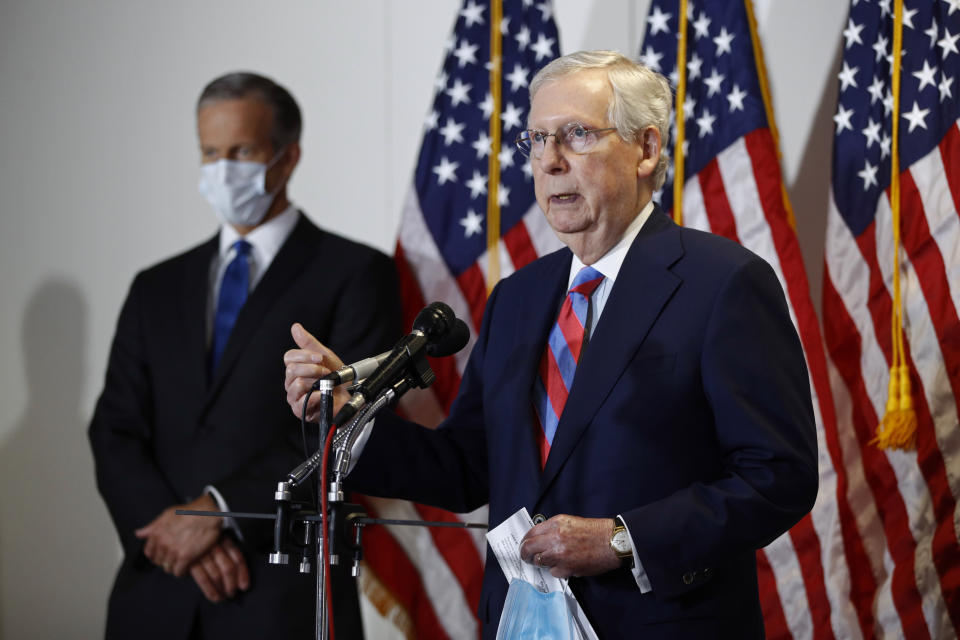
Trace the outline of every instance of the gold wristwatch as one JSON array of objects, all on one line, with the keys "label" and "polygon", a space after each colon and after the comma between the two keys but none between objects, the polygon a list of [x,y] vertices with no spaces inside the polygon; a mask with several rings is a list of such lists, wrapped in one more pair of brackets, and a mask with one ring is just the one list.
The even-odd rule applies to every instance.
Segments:
[{"label": "gold wristwatch", "polygon": [[631,540],[621,516],[616,516],[615,523],[610,541],[610,546],[621,560],[622,564],[630,568],[634,565]]}]

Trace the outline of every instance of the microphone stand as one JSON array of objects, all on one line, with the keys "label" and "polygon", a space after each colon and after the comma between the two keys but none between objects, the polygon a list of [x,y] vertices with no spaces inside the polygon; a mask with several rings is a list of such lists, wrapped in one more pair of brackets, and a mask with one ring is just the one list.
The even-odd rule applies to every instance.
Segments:
[{"label": "microphone stand", "polygon": [[303,543],[294,545],[302,550],[300,573],[310,573],[311,544],[315,549],[313,557],[317,563],[315,640],[329,640],[328,602],[331,596],[327,591],[325,554],[329,554],[332,567],[340,563],[336,550],[341,514],[353,529],[353,537],[340,542],[353,550],[352,577],[358,576],[361,557],[361,538],[363,527],[377,524],[386,525],[469,528],[487,528],[487,523],[441,522],[369,518],[362,506],[345,503],[342,482],[348,471],[352,447],[361,434],[365,425],[383,407],[395,401],[413,387],[427,388],[436,378],[423,353],[410,361],[399,380],[382,391],[373,402],[363,405],[357,415],[345,425],[335,425],[346,427],[334,440],[336,455],[327,498],[328,526],[324,532],[322,501],[323,481],[322,472],[314,476],[317,501],[316,512],[303,511],[302,504],[292,502],[293,491],[321,466],[325,452],[324,447],[333,419],[333,398],[334,380],[319,380],[317,391],[321,394],[319,406],[319,451],[286,475],[286,479],[278,483],[274,496],[277,506],[276,514],[176,510],[177,515],[210,516],[261,519],[274,519],[274,551],[268,555],[268,564],[289,564],[289,554],[285,551],[292,521],[304,522]]},{"label": "microphone stand", "polygon": [[[335,516],[338,510],[331,508],[328,515],[329,531],[324,531],[321,508],[322,502],[323,480],[322,473],[315,475],[317,510],[322,519],[315,528],[317,570],[316,605],[316,632],[315,636],[317,640],[327,640],[329,636],[327,601],[329,596],[326,589],[326,561],[324,539],[327,533],[336,531]],[[319,410],[319,439],[321,459],[328,432],[332,425],[333,411],[333,380],[321,380],[318,391],[321,395]],[[333,536],[329,536],[330,565],[337,564],[333,551]],[[342,501],[342,492],[337,496],[333,496],[333,502]],[[328,496],[328,504],[332,497]]]},{"label": "microphone stand", "polygon": [[[339,510],[337,506],[343,499],[342,492],[331,487],[331,491],[328,495],[328,536],[324,533],[322,504],[323,478],[319,472],[314,477],[317,515],[296,518],[304,522],[303,553],[299,569],[301,573],[309,573],[311,568],[310,555],[310,545],[315,546],[313,557],[317,563],[315,630],[315,640],[328,640],[329,628],[327,603],[329,596],[326,587],[326,558],[325,551],[330,553],[330,565],[337,565],[340,559],[333,554],[333,532],[337,531],[336,517]],[[322,464],[325,442],[332,424],[333,412],[333,391],[335,384],[333,380],[320,379],[317,390],[320,394],[318,413],[319,439],[319,450],[309,459],[287,474],[287,479],[278,483],[274,496],[277,506],[274,527],[274,551],[268,555],[268,564],[289,564],[289,555],[285,550],[290,523],[293,489],[304,481]]]},{"label": "microphone stand", "polygon": [[[324,532],[322,503],[323,479],[321,472],[314,475],[319,521],[314,526],[317,570],[315,640],[328,640],[329,632],[327,602],[330,597],[326,587],[326,552],[329,556],[331,566],[339,566],[339,555],[336,551],[336,534],[339,530],[339,517],[344,501],[342,479],[346,474],[350,458],[350,450],[366,424],[376,412],[415,386],[426,388],[436,379],[424,355],[412,360],[403,378],[383,391],[374,402],[362,407],[337,447],[335,466],[327,494],[327,526]],[[271,564],[287,564],[290,558],[283,550],[283,539],[287,531],[292,490],[321,466],[325,452],[324,447],[333,419],[333,391],[335,384],[334,380],[320,379],[317,390],[320,394],[319,412],[319,449],[314,455],[289,473],[286,481],[280,482],[274,496],[278,504],[275,525],[275,549],[268,559]],[[362,526],[369,523],[357,523],[358,516],[363,514],[351,513],[348,518],[356,528],[354,546],[354,561],[351,572],[355,578],[359,573],[360,547]],[[306,552],[300,566],[301,572],[310,571]],[[306,521],[306,542],[309,542],[310,522]]]}]

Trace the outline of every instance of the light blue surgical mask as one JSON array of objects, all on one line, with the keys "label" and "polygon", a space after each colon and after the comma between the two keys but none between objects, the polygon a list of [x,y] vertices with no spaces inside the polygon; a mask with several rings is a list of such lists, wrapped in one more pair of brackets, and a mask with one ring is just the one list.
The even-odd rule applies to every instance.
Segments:
[{"label": "light blue surgical mask", "polygon": [[542,593],[531,584],[514,577],[510,583],[496,636],[496,640],[574,640],[578,637],[574,629],[574,619],[565,594],[561,591]]},{"label": "light blue surgical mask", "polygon": [[282,156],[280,152],[268,163],[221,159],[214,162],[201,165],[201,176],[199,184],[199,192],[206,198],[221,220],[231,225],[251,227],[257,225],[262,221],[272,202],[282,187],[282,183],[271,193],[266,191],[265,182],[266,171]]}]

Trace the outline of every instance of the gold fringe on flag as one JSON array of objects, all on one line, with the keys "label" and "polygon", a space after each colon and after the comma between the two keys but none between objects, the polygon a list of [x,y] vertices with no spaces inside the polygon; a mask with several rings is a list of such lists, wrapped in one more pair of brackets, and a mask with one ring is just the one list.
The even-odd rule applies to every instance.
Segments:
[{"label": "gold fringe on flag", "polygon": [[891,344],[892,354],[889,374],[888,395],[884,416],[877,428],[877,436],[870,442],[882,449],[915,449],[917,418],[913,405],[909,371],[906,364],[903,337],[903,305],[900,281],[900,216],[899,135],[900,86],[902,47],[903,9],[903,0],[895,0],[894,19],[892,87],[893,104],[892,111],[892,146],[890,200],[892,217],[893,247],[893,301],[891,325]]},{"label": "gold fringe on flag", "polygon": [[365,559],[361,564],[360,582],[361,590],[373,607],[378,611],[380,615],[394,625],[400,632],[406,640],[417,640],[416,630],[410,614],[400,603],[394,595],[380,580]]},{"label": "gold fringe on flag", "polygon": [[501,145],[501,114],[502,37],[500,27],[502,20],[502,0],[491,0],[490,41],[490,89],[492,108],[489,124],[489,133],[491,140],[491,151],[488,162],[487,231],[488,271],[487,276],[487,291],[490,292],[499,280],[499,271],[500,211],[498,195],[500,170],[499,163],[499,152]]},{"label": "gold fringe on flag", "polygon": [[679,225],[683,226],[683,206],[682,197],[685,179],[684,173],[685,161],[683,150],[685,135],[685,119],[684,106],[686,87],[687,10],[687,0],[679,0],[677,70],[678,75],[675,108],[676,137],[674,149],[673,206],[673,219]]}]

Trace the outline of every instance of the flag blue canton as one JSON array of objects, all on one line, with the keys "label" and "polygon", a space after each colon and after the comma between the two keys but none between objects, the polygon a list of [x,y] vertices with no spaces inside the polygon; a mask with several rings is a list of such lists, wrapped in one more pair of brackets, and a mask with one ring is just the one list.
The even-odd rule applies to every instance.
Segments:
[{"label": "flag blue canton", "polygon": [[[766,114],[760,89],[746,12],[742,3],[725,0],[687,2],[688,30],[687,43],[685,117],[685,177],[692,177],[721,152],[747,133],[767,126]],[[648,16],[644,41],[639,60],[648,67],[667,76],[675,90],[679,78],[676,64],[679,22],[679,3],[675,0],[654,0]],[[665,210],[672,210],[673,168],[671,164],[666,181],[658,200]],[[671,146],[677,130],[671,120]]]},{"label": "flag blue canton", "polygon": [[[838,77],[838,107],[834,120],[833,193],[838,210],[856,237],[873,221],[879,200],[891,179],[892,94],[891,85],[893,25],[892,0],[873,2],[860,0],[852,4],[843,37],[843,57]],[[960,116],[957,79],[960,66],[960,0],[928,2],[904,1],[900,101],[900,169],[904,170],[931,151]]]},{"label": "flag blue canton", "polygon": [[486,216],[488,185],[488,159],[491,152],[498,152],[500,167],[499,201],[501,212],[501,228],[504,233],[518,222],[534,203],[532,172],[528,162],[517,150],[513,140],[525,128],[529,110],[528,85],[535,72],[559,54],[559,40],[550,0],[504,0],[501,28],[502,38],[501,149],[492,150],[488,121],[493,109],[489,88],[490,30],[490,2],[467,0],[459,13],[453,34],[447,44],[443,68],[436,80],[434,100],[427,119],[415,177],[415,187],[424,219],[443,258],[454,277],[471,267],[486,249]]}]

